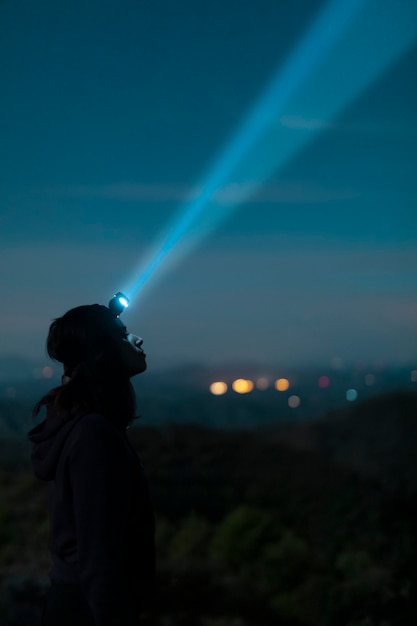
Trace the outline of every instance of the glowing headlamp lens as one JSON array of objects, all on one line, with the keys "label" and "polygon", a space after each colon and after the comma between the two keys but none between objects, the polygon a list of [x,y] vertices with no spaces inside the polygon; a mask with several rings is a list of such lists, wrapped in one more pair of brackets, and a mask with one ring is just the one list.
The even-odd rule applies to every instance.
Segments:
[{"label": "glowing headlamp lens", "polygon": [[129,299],[122,293],[118,291],[109,302],[108,308],[118,317],[129,305]]},{"label": "glowing headlamp lens", "polygon": [[127,298],[124,296],[120,296],[118,299],[118,300],[123,307],[126,308],[129,306],[129,302]]}]

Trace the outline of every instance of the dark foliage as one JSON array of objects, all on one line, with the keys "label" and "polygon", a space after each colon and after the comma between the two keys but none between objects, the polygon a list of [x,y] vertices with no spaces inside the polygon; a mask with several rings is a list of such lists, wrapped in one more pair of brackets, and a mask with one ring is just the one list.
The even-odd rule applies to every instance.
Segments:
[{"label": "dark foliage", "polygon": [[[146,468],[157,512],[158,595],[154,610],[143,617],[144,626],[411,626],[417,623],[416,599],[417,595],[416,559],[417,495],[412,448],[417,440],[415,396],[391,396],[358,406],[356,411],[330,416],[317,422],[260,431],[214,430],[191,424],[171,424],[159,429],[139,425],[128,432]],[[47,579],[48,563],[44,489],[16,457],[15,471],[10,461],[0,475],[0,575],[1,581],[0,618],[9,626],[35,626]]]}]

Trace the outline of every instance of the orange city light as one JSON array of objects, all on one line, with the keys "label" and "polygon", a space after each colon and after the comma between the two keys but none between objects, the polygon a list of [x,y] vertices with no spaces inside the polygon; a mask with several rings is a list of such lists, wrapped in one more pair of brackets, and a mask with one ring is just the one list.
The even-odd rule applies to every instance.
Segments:
[{"label": "orange city light", "polygon": [[232,387],[235,392],[241,394],[249,393],[253,390],[254,386],[253,382],[251,380],[243,379],[237,379],[232,383]]},{"label": "orange city light", "polygon": [[288,379],[284,378],[280,378],[275,381],[275,389],[278,391],[285,391],[289,389],[290,384]]},{"label": "orange city light", "polygon": [[216,381],[211,384],[209,388],[211,393],[214,395],[222,395],[226,393],[228,388],[227,384],[224,382],[220,381]]}]

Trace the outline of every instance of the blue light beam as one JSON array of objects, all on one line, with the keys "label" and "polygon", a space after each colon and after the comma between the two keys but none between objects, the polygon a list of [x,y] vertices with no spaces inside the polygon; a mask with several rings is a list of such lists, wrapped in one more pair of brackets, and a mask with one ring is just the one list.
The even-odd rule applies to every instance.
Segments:
[{"label": "blue light beam", "polygon": [[[167,266],[166,259],[170,258],[170,268],[185,256],[224,219],[252,194],[274,173],[298,153],[365,89],[410,48],[417,36],[417,2],[381,2],[377,0],[330,0],[310,27],[305,36],[277,72],[261,97],[208,173],[196,197],[188,201],[164,235],[157,242],[147,260],[124,291],[130,299],[138,293],[156,272]],[[288,127],[281,121],[293,111],[302,112],[303,117],[324,121],[308,129]],[[234,199],[228,201],[221,188],[232,183],[237,193]]]}]

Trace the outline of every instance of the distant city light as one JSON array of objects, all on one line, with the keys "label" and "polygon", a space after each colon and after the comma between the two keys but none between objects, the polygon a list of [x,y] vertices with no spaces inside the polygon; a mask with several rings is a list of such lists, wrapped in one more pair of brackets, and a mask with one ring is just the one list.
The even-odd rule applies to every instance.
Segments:
[{"label": "distant city light", "polygon": [[247,379],[237,379],[232,383],[232,387],[233,389],[236,393],[243,394],[248,393],[252,391],[254,387],[254,385],[252,381]]},{"label": "distant city light", "polygon": [[46,366],[42,368],[42,375],[43,377],[48,379],[53,377],[54,373],[53,368],[49,366]]},{"label": "distant city light", "polygon": [[286,391],[289,389],[290,384],[288,379],[284,378],[281,378],[276,380],[274,385],[276,390],[281,392]]},{"label": "distant city light", "polygon": [[219,381],[215,381],[217,382],[213,382],[210,386],[210,392],[214,395],[222,395],[226,393],[228,388],[227,384],[225,382]]},{"label": "distant city light", "polygon": [[269,386],[269,382],[268,378],[264,377],[261,377],[256,380],[256,385],[257,389],[262,390],[266,390]]},{"label": "distant city light", "polygon": [[376,380],[376,378],[374,374],[370,373],[365,376],[365,385],[367,386],[371,386],[375,384]]},{"label": "distant city light", "polygon": [[300,397],[296,395],[291,395],[288,400],[288,404],[290,408],[296,408],[300,405],[301,401]]},{"label": "distant city light", "polygon": [[318,380],[318,386],[321,388],[325,388],[329,387],[330,383],[330,381],[329,377],[324,375],[325,376],[320,376]]},{"label": "distant city light", "polygon": [[349,401],[354,401],[357,399],[358,395],[357,390],[356,390],[352,388],[346,391],[346,400]]},{"label": "distant city light", "polygon": [[410,378],[411,382],[417,382],[417,370],[412,370],[410,374]]}]

